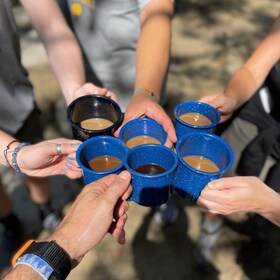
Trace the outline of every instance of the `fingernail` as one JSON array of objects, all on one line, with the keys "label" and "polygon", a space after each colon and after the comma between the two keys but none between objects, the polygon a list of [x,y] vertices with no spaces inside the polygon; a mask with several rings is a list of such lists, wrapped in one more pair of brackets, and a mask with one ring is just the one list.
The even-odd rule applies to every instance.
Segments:
[{"label": "fingernail", "polygon": [[120,173],[119,177],[124,180],[126,180],[130,179],[130,175],[129,172],[125,171],[124,171]]},{"label": "fingernail", "polygon": [[72,147],[76,150],[79,148],[80,144],[81,143],[75,143],[77,144],[72,144]]},{"label": "fingernail", "polygon": [[67,162],[71,163],[74,159],[74,157],[68,156],[66,160],[67,160]]}]

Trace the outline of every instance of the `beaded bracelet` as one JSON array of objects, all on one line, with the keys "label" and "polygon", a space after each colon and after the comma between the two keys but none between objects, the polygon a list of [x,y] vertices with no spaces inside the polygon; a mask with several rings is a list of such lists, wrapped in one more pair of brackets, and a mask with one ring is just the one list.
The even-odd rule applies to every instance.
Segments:
[{"label": "beaded bracelet", "polygon": [[25,146],[31,145],[31,143],[27,142],[21,142],[14,150],[12,154],[12,156],[11,165],[14,170],[19,173],[20,171],[21,173],[21,171],[17,163],[17,157],[18,153],[21,149],[22,148]]}]

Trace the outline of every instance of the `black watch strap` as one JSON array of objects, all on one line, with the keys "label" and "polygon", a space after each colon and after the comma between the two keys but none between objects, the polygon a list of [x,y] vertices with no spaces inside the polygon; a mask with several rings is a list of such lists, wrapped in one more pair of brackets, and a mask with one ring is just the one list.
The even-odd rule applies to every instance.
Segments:
[{"label": "black watch strap", "polygon": [[49,280],[64,280],[69,274],[72,268],[71,261],[69,255],[58,245],[53,241],[48,241],[50,242],[34,242],[24,251],[22,255],[29,254],[33,254],[38,256],[48,263],[53,269],[53,272],[50,277]]}]

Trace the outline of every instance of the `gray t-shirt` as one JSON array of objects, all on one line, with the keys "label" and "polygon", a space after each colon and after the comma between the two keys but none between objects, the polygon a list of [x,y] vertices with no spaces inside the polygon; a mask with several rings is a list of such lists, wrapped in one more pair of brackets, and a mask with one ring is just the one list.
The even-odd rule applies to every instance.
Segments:
[{"label": "gray t-shirt", "polygon": [[136,50],[138,38],[140,31],[140,11],[152,0],[90,0],[86,1],[68,0],[68,5],[72,20],[72,24],[75,32],[96,79],[92,80],[93,82],[100,81],[100,85],[116,93],[118,97],[118,102],[124,111],[134,91],[134,87],[136,64]]},{"label": "gray t-shirt", "polygon": [[14,135],[22,126],[24,122],[33,109],[34,107],[34,98],[32,86],[27,77],[27,73],[21,64],[20,49],[19,40],[17,32],[17,28],[13,17],[10,0],[1,0],[0,5],[0,83],[0,129],[5,131],[10,134]]}]

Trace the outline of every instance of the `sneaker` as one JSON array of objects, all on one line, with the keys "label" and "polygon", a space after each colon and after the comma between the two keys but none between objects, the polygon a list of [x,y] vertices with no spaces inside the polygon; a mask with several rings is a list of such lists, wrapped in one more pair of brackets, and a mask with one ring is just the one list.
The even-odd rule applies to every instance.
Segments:
[{"label": "sneaker", "polygon": [[46,216],[42,222],[43,228],[48,231],[53,232],[59,224],[60,223],[62,219],[62,215],[60,213],[56,212],[52,212]]},{"label": "sneaker", "polygon": [[198,242],[194,251],[194,256],[197,268],[200,270],[205,270],[208,266],[213,256],[214,249],[220,235],[222,231],[222,225],[223,225],[222,221],[216,222],[216,226],[211,228],[211,230],[207,227],[207,223],[203,223],[198,241]]},{"label": "sneaker", "polygon": [[163,204],[160,206],[155,208],[155,212],[154,217],[155,221],[161,226],[166,226],[171,225],[175,223],[178,217],[179,212],[177,207],[172,199],[170,199],[167,203]]}]

